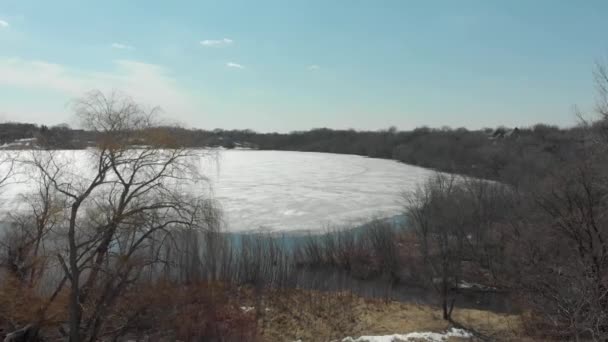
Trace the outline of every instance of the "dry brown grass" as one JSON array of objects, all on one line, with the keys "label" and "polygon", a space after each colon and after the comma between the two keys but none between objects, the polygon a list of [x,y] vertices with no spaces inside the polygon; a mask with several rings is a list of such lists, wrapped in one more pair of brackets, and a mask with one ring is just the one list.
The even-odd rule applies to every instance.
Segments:
[{"label": "dry brown grass", "polygon": [[217,284],[200,283],[187,285],[177,285],[166,282],[162,282],[148,286],[141,286],[129,292],[121,299],[109,324],[112,330],[118,327],[129,327],[130,337],[136,339],[154,335],[158,341],[178,340],[185,341],[257,341],[257,332],[255,319],[241,310],[236,289]]},{"label": "dry brown grass", "polygon": [[55,326],[60,322],[65,320],[67,316],[67,298],[65,293],[60,293],[51,304],[48,303],[48,299],[39,295],[35,289],[22,284],[13,277],[8,276],[0,282],[0,323],[5,329],[7,325],[17,327],[26,324],[39,321],[42,326]]},{"label": "dry brown grass", "polygon": [[[442,319],[441,311],[432,307],[413,304],[364,299],[344,293],[332,294],[304,291],[275,292],[265,300],[265,308],[261,314],[259,323],[263,341],[294,341],[300,339],[304,341],[325,341],[340,340],[347,336],[403,334],[418,331],[442,332],[450,328],[450,324]],[[455,309],[454,314],[455,321],[488,337],[492,340],[511,341],[523,341],[520,317],[515,315],[507,315],[478,310],[464,309]]]},{"label": "dry brown grass", "polygon": [[[291,341],[301,340],[305,342],[340,341],[347,336],[403,334],[418,331],[444,332],[451,325],[442,319],[441,311],[430,306],[367,299],[347,293],[329,293],[298,290],[265,292],[263,296],[256,296],[251,289],[224,287],[220,285],[199,284],[183,287],[166,283],[144,287],[128,293],[120,300],[109,322],[112,327],[129,325],[140,333],[127,334],[132,337],[155,336],[166,336],[155,339],[161,341],[179,338],[185,341],[209,336],[220,337],[225,341]],[[453,315],[455,321],[486,336],[491,340],[504,341],[524,341],[521,317],[514,315],[505,315],[485,311],[455,308]],[[31,322],[45,301],[30,290],[9,282],[0,286],[0,317],[16,325]],[[60,321],[65,320],[65,298],[61,295],[47,313],[47,320],[44,325],[55,330]],[[242,309],[242,307],[254,307],[251,311]]]}]

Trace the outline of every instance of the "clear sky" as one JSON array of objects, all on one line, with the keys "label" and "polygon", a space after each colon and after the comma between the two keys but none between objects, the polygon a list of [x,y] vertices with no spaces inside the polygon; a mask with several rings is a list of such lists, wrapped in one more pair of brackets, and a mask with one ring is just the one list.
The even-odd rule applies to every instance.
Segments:
[{"label": "clear sky", "polygon": [[575,123],[574,104],[585,110],[593,108],[594,91],[592,72],[595,62],[608,56],[605,21],[608,17],[608,0],[480,0],[438,1],[326,0],[226,1],[111,0],[97,1],[73,0],[0,0],[0,119],[52,124],[73,121],[67,102],[91,89],[120,89],[149,106],[158,105],[164,109],[166,118],[191,128],[249,128],[261,131],[290,131],[316,127],[378,129],[394,125],[404,130],[423,125],[478,128],[497,125],[520,126],[543,122],[565,126]]}]

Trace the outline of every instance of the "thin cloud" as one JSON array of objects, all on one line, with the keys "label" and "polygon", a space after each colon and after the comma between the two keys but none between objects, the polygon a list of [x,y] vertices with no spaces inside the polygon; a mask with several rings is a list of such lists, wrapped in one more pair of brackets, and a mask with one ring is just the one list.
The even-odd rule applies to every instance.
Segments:
[{"label": "thin cloud", "polygon": [[112,43],[111,46],[112,48],[117,49],[129,50],[133,50],[135,49],[133,46],[125,44],[119,43]]},{"label": "thin cloud", "polygon": [[0,28],[6,28],[10,26],[8,22],[3,20],[0,20]]},{"label": "thin cloud", "polygon": [[224,39],[210,40],[206,40],[200,41],[200,44],[206,47],[218,47],[227,46],[233,44],[233,40],[228,38],[222,38]]},{"label": "thin cloud", "polygon": [[311,65],[306,69],[311,70],[319,70],[320,68],[320,66],[318,65]]},{"label": "thin cloud", "polygon": [[[113,68],[105,71],[76,69],[65,65],[40,61],[15,58],[0,58],[0,86],[14,87],[26,91],[43,91],[57,98],[68,100],[79,96],[92,89],[107,91],[118,89],[125,92],[141,103],[152,105],[159,105],[165,111],[174,115],[179,119],[194,115],[201,112],[196,98],[172,76],[171,71],[159,65],[129,60],[117,60],[113,62]],[[33,108],[28,104],[22,104],[10,111],[17,113],[36,113],[39,108]],[[61,113],[66,108],[57,108],[56,112]]]},{"label": "thin cloud", "polygon": [[226,62],[226,66],[230,68],[244,69],[245,67],[243,65],[236,63],[232,62],[228,62],[227,64]]}]

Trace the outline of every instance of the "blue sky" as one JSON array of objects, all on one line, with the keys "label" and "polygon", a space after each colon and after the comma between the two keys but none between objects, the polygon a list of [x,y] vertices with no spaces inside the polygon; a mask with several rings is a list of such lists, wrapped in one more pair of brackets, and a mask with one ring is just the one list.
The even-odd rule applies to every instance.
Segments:
[{"label": "blue sky", "polygon": [[58,0],[52,1],[0,0],[0,120],[24,121],[52,124],[63,122],[73,123],[68,101],[92,89],[125,91],[143,104],[162,106],[167,120],[198,128],[249,128],[261,131],[289,131],[317,127],[379,129],[394,125],[404,130],[423,125],[477,128],[496,125],[521,126],[544,122],[565,126],[575,123],[573,105],[590,112],[594,104],[593,64],[608,55],[605,27],[608,2],[603,0],[569,1],[538,0],[484,1],[371,1],[346,0],[270,1]]}]

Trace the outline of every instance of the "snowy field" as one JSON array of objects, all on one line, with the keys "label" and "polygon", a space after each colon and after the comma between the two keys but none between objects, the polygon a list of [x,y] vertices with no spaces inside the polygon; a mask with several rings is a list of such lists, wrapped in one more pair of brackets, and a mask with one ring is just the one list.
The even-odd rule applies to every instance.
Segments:
[{"label": "snowy field", "polygon": [[[227,230],[235,232],[252,231],[323,231],[330,228],[359,225],[372,219],[397,215],[403,211],[402,192],[414,189],[431,175],[433,171],[388,160],[368,158],[362,156],[301,152],[237,150],[222,150],[201,159],[202,170],[210,182],[186,187],[188,191],[204,194],[210,191],[222,208]],[[72,170],[74,179],[82,178],[83,184],[88,183],[87,170],[92,166],[85,151],[58,151]],[[34,189],[34,184],[29,185],[21,183],[2,188],[2,206],[5,212],[17,210],[21,196]]]},{"label": "snowy field", "polygon": [[403,210],[402,192],[414,189],[431,175],[433,171],[388,160],[367,158],[361,156],[318,153],[275,151],[228,150],[220,153],[217,163],[209,161],[205,169],[212,183],[215,195],[225,211],[225,221],[232,231],[247,231],[263,229],[274,231],[299,231],[310,230],[317,231],[332,227],[361,224],[373,218],[397,215]]}]

